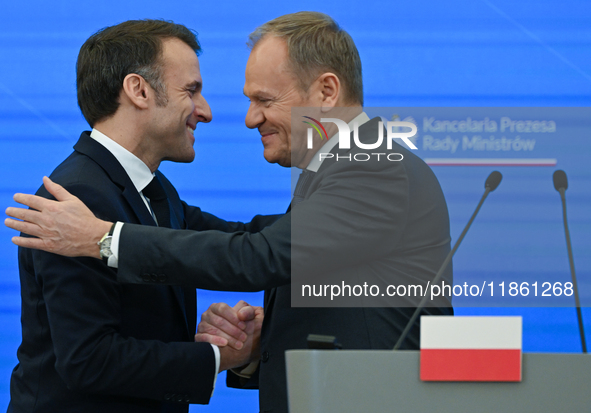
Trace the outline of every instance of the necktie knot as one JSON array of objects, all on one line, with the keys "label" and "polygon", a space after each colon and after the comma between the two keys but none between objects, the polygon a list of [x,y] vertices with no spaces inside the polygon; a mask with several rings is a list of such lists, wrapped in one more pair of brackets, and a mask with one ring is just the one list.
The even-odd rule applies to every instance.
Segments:
[{"label": "necktie knot", "polygon": [[162,200],[167,198],[166,194],[162,185],[159,179],[155,176],[150,183],[146,186],[142,192],[144,195],[152,201],[157,200]]}]

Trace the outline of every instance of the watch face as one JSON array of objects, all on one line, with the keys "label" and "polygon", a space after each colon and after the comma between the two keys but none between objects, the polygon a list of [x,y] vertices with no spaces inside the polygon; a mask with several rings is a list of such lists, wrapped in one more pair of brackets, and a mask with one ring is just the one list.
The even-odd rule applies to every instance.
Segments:
[{"label": "watch face", "polygon": [[110,236],[106,238],[100,243],[100,253],[103,258],[107,258],[113,255],[111,248],[112,237]]},{"label": "watch face", "polygon": [[104,248],[100,250],[100,253],[102,257],[108,257],[112,256],[112,252],[111,249],[107,248]]}]

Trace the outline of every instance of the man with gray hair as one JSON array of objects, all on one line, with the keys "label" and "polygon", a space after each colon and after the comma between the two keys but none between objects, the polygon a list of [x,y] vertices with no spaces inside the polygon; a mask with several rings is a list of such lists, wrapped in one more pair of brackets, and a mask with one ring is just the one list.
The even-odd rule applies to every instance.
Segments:
[{"label": "man with gray hair", "polygon": [[[236,233],[177,231],[116,223],[118,278],[119,282],[151,284],[149,273],[165,274],[167,283],[248,292],[265,289],[265,312],[260,344],[260,362],[255,372],[240,370],[238,376],[229,375],[229,382],[246,387],[259,386],[261,411],[284,412],[288,411],[284,351],[307,347],[306,339],[309,333],[332,335],[347,349],[387,349],[393,347],[413,312],[413,307],[364,307],[328,308],[292,307],[291,277],[293,273],[310,274],[320,280],[352,279],[362,283],[365,276],[426,284],[435,274],[450,249],[449,222],[446,204],[439,184],[429,167],[409,150],[395,143],[392,150],[404,158],[403,162],[375,162],[362,169],[357,162],[341,160],[372,152],[358,148],[339,148],[336,124],[324,125],[324,135],[315,135],[308,143],[292,121],[292,108],[305,107],[310,120],[337,116],[350,126],[359,125],[358,140],[372,143],[380,130],[380,118],[370,119],[362,110],[363,96],[360,58],[351,37],[328,16],[313,12],[300,12],[279,17],[259,27],[251,36],[251,53],[246,67],[244,93],[251,101],[245,124],[259,131],[266,161],[303,169],[288,212],[274,224],[257,232]],[[41,238],[33,239],[14,238],[17,244],[67,255],[101,257],[96,244],[113,224],[88,215],[79,201],[48,181],[47,188],[62,202],[58,204],[19,194],[17,200],[38,210],[40,214],[10,207],[7,214],[25,221],[9,220],[6,225]],[[231,325],[248,318],[242,312],[243,302],[234,307],[216,303],[206,312],[200,324],[198,338],[205,341],[235,343],[241,330]],[[404,348],[418,348],[419,330],[415,327],[408,336]],[[451,308],[428,308],[425,314],[452,314]],[[448,283],[451,278],[451,268],[445,276]]]}]

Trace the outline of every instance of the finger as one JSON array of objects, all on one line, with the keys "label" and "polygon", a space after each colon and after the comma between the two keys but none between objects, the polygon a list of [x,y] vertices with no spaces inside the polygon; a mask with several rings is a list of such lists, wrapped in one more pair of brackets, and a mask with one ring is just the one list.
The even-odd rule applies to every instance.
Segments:
[{"label": "finger", "polygon": [[228,339],[227,342],[228,342],[228,346],[236,350],[240,350],[244,347],[244,343],[243,341]]},{"label": "finger", "polygon": [[[203,337],[219,337],[225,340],[222,345],[228,345],[234,349],[239,350],[243,348],[247,337],[243,332],[244,336],[243,340],[238,340],[230,336],[205,322],[201,321],[198,326],[197,335],[203,335]],[[217,341],[216,343],[211,342],[217,345]]]},{"label": "finger", "polygon": [[251,306],[248,303],[243,300],[238,301],[240,302],[235,303],[237,304],[232,308],[237,311],[244,307],[249,306]]},{"label": "finger", "polygon": [[52,252],[44,242],[44,241],[38,238],[22,237],[14,237],[10,240],[15,244],[22,247],[41,250],[49,252]]},{"label": "finger", "polygon": [[205,315],[205,313],[198,327],[198,332],[205,332],[213,334],[221,334],[228,338],[245,342],[247,338],[246,334],[243,330],[232,324],[225,319],[214,314]]},{"label": "finger", "polygon": [[239,340],[238,340],[215,327],[205,321],[201,321],[197,327],[197,334],[204,334],[208,336],[215,336],[220,337],[226,340],[224,345],[227,345],[237,350],[239,350],[243,347],[246,340],[248,338],[246,334],[240,330],[243,337]]},{"label": "finger", "polygon": [[51,194],[59,201],[64,201],[72,199],[79,199],[71,194],[60,185],[56,183],[54,183],[51,179],[44,175],[43,182],[45,187],[48,191]]},{"label": "finger", "polygon": [[8,218],[5,221],[5,225],[10,228],[15,230],[21,232],[34,236],[41,236],[42,230],[38,225],[24,221],[15,220]]},{"label": "finger", "polygon": [[204,333],[199,333],[195,335],[195,342],[207,342],[211,344],[214,344],[220,347],[222,347],[228,345],[228,341],[225,338],[217,336]]},{"label": "finger", "polygon": [[264,318],[264,308],[259,306],[253,308],[255,308],[255,318],[260,318],[260,319]]},{"label": "finger", "polygon": [[13,207],[8,207],[5,211],[6,215],[10,216],[19,220],[26,221],[37,224],[42,221],[43,217],[42,218],[42,213],[36,210],[32,209],[28,209]]},{"label": "finger", "polygon": [[254,319],[256,315],[255,308],[251,306],[245,306],[238,311],[238,318],[243,321],[249,321]]},{"label": "finger", "polygon": [[236,310],[225,303],[213,303],[209,308],[204,315],[216,315],[226,320],[231,324],[243,330],[245,326],[243,322],[238,318]]},{"label": "finger", "polygon": [[237,311],[237,315],[240,320],[245,321],[249,321],[253,319],[255,315],[253,307],[243,300],[240,300],[233,308]]},{"label": "finger", "polygon": [[16,202],[22,204],[39,211],[42,211],[47,208],[49,204],[56,201],[49,200],[45,198],[35,195],[25,194],[21,193],[17,193],[12,197]]}]

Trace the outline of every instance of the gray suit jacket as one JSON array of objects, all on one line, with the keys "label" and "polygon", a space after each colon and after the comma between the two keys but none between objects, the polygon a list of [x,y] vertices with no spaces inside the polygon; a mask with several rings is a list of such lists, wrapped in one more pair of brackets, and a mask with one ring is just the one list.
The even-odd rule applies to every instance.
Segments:
[{"label": "gray suit jacket", "polygon": [[[393,151],[404,155],[403,162],[376,162],[364,164],[334,158],[325,160],[306,193],[305,200],[273,224],[255,233],[247,232],[224,233],[216,232],[169,231],[125,225],[121,234],[119,281],[140,282],[150,273],[162,273],[168,277],[168,282],[221,290],[254,291],[265,289],[265,318],[261,340],[261,362],[258,377],[261,411],[287,412],[284,351],[288,349],[306,348],[306,338],[309,333],[334,335],[346,349],[381,349],[392,348],[413,311],[413,307],[299,308],[292,308],[291,271],[325,283],[341,280],[351,280],[361,284],[375,280],[394,280],[398,283],[425,283],[433,278],[450,249],[449,220],[446,204],[439,183],[428,166],[411,152],[396,144]],[[359,132],[362,140],[376,141],[379,119],[374,119],[361,127]],[[418,348],[419,328],[414,328],[407,339],[405,348]],[[446,306],[424,310],[431,314],[451,314],[450,302],[444,302]],[[334,149],[342,156],[369,151],[353,148],[349,150]],[[451,267],[445,277],[447,282],[451,282]]]}]

